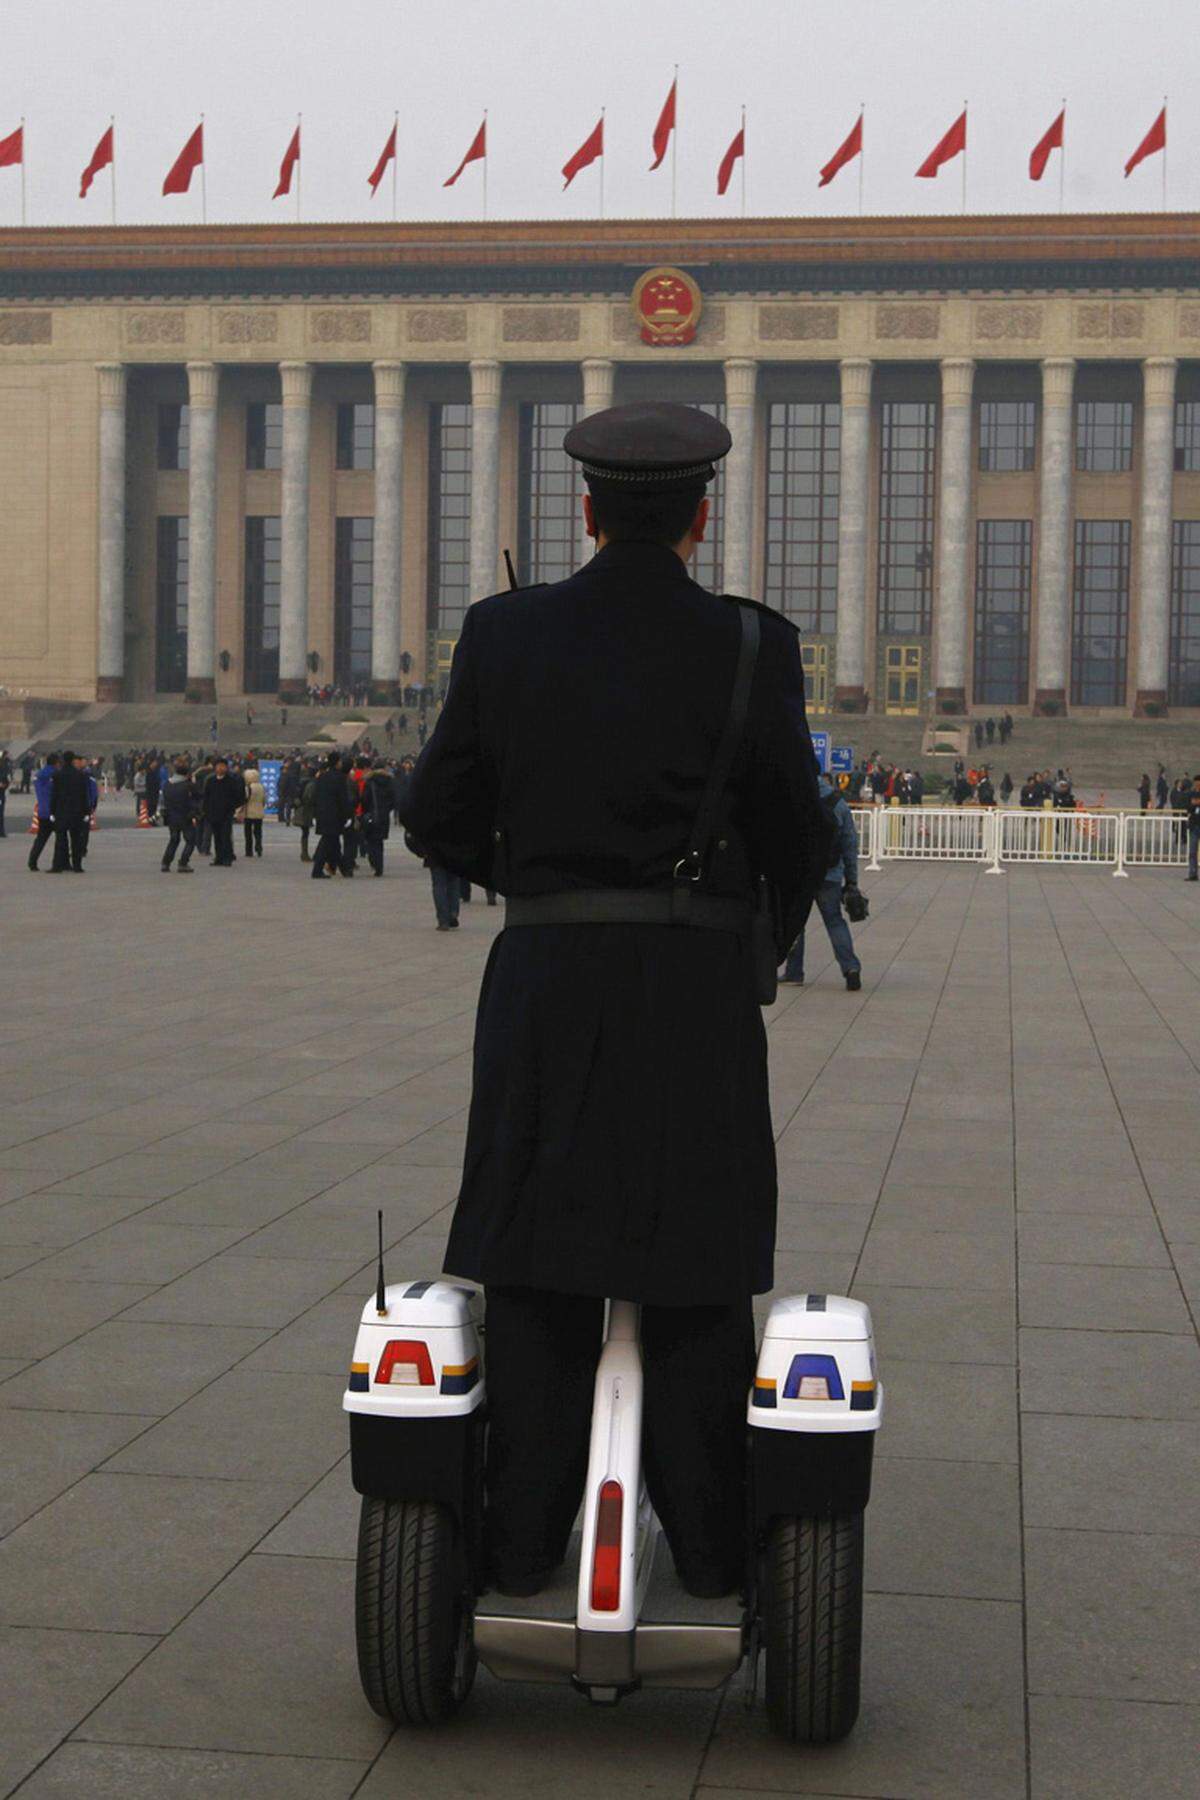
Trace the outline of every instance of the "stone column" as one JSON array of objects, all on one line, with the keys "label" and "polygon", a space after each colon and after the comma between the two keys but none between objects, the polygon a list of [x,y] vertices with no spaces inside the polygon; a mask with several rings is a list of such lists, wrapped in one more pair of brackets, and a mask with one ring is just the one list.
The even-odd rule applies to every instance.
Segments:
[{"label": "stone column", "polygon": [[312,364],[291,361],[279,364],[283,405],[281,467],[279,698],[283,700],[302,697],[307,686],[308,620],[309,467],[311,410]]},{"label": "stone column", "polygon": [[840,364],[840,430],[838,556],[834,711],[859,715],[867,709],[866,665],[868,512],[870,481],[870,410],[872,363],[865,359],[845,359]]},{"label": "stone column", "polygon": [[[582,391],[582,403],[578,413],[580,418],[608,409],[613,403],[615,364],[609,359],[589,358],[581,361]],[[581,505],[576,525],[576,559],[582,564],[593,553],[594,545],[587,533],[582,514]]]},{"label": "stone column", "polygon": [[209,705],[216,701],[216,501],[218,366],[209,362],[187,363],[189,406],[189,461],[188,484],[189,535],[187,660],[186,700]]},{"label": "stone column", "polygon": [[470,363],[472,402],[471,448],[472,452],[471,491],[470,595],[472,601],[493,593],[502,585],[498,570],[499,554],[499,468],[502,365],[496,360],[475,360]]},{"label": "stone column", "polygon": [[99,390],[98,549],[98,612],[96,700],[106,702],[120,702],[124,696],[126,425],[127,370],[119,363],[97,364]]},{"label": "stone column", "polygon": [[405,364],[399,362],[374,363],[374,464],[375,500],[372,611],[372,669],[371,696],[373,704],[392,705],[400,701],[402,452],[404,417]]},{"label": "stone column", "polygon": [[1054,358],[1042,363],[1041,479],[1037,550],[1038,580],[1038,610],[1035,661],[1034,715],[1057,716],[1066,714],[1069,668],[1072,571],[1072,481],[1074,442],[1073,399],[1074,359]]},{"label": "stone column", "polygon": [[1139,587],[1137,676],[1134,716],[1161,717],[1167,714],[1170,604],[1173,528],[1174,421],[1176,362],[1172,358],[1154,357],[1143,362],[1143,421],[1141,507],[1139,526]]},{"label": "stone column", "polygon": [[742,358],[727,360],[724,366],[726,403],[725,421],[734,442],[726,459],[722,493],[723,583],[725,592],[750,597],[753,561],[753,478],[755,443],[757,362]]},{"label": "stone column", "polygon": [[961,715],[966,713],[966,677],[969,618],[968,572],[970,564],[969,543],[971,508],[971,410],[974,364],[969,358],[943,359],[939,502],[939,577],[934,625],[935,643],[935,711],[942,715]]}]

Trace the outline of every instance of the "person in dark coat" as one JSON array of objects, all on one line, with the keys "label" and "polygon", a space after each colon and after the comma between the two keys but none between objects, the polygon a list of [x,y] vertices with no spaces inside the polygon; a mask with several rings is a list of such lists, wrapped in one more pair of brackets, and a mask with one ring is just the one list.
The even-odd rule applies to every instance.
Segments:
[{"label": "person in dark coat", "polygon": [[213,866],[231,867],[235,859],[233,850],[232,831],[234,814],[243,802],[245,790],[241,778],[231,773],[226,758],[218,757],[211,775],[204,785],[201,802],[203,815],[211,830],[213,853],[212,860]]},{"label": "person in dark coat", "polygon": [[[585,466],[585,519],[598,551],[586,568],[560,583],[484,599],[467,610],[443,710],[401,806],[410,837],[440,866],[509,897],[508,925],[494,941],[481,986],[463,1179],[446,1255],[447,1271],[485,1283],[489,1353],[488,1546],[493,1581],[508,1592],[535,1592],[563,1556],[585,1477],[593,1381],[606,1296],[642,1303],[647,1480],[683,1580],[695,1594],[728,1593],[744,1572],[744,1412],[755,1359],[750,1296],[771,1289],[777,1189],[764,1034],[747,928],[759,874],[772,882],[784,920],[796,922],[828,862],[796,630],[771,609],[755,606],[761,638],[746,720],[700,880],[689,882],[688,842],[729,713],[742,632],[737,605],[696,585],[686,565],[707,524],[705,485],[731,441],[724,426],[694,408],[660,405],[613,408],[572,427],[564,447]],[[606,923],[528,922],[534,896],[553,912],[580,892],[611,916]],[[687,890],[732,922],[708,929],[667,922]],[[663,913],[660,923],[620,921],[631,891]]]},{"label": "person in dark coat", "polygon": [[176,760],[173,774],[161,790],[161,810],[169,833],[161,864],[163,872],[170,872],[175,854],[182,839],[183,849],[177,869],[182,873],[192,873],[190,863],[197,844],[196,819],[200,803],[198,791],[191,777],[188,757],[181,757]]},{"label": "person in dark coat", "polygon": [[368,860],[374,876],[382,877],[384,868],[384,845],[389,833],[395,799],[391,777],[383,766],[377,763],[370,772],[361,790],[361,826]]},{"label": "person in dark coat", "polygon": [[84,872],[82,864],[86,850],[89,810],[89,781],[73,752],[63,751],[61,765],[53,777],[50,793],[51,813],[55,829],[55,848],[51,872]]},{"label": "person in dark coat", "polygon": [[325,879],[326,867],[334,874],[343,870],[343,834],[349,829],[353,818],[354,800],[349,787],[340,752],[335,750],[329,752],[324,770],[318,775],[314,784],[313,817],[318,836],[317,850],[312,865],[312,879]]}]

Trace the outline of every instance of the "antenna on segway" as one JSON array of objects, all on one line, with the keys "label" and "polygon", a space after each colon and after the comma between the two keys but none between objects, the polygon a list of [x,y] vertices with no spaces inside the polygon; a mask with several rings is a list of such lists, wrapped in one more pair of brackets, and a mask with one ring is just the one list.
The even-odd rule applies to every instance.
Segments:
[{"label": "antenna on segway", "polygon": [[382,1208],[377,1211],[378,1247],[376,1298],[376,1311],[378,1316],[383,1317],[387,1314],[387,1308],[383,1254],[383,1217]]},{"label": "antenna on segway", "polygon": [[519,587],[511,553],[506,547],[503,553],[509,584],[510,590],[516,591]]}]

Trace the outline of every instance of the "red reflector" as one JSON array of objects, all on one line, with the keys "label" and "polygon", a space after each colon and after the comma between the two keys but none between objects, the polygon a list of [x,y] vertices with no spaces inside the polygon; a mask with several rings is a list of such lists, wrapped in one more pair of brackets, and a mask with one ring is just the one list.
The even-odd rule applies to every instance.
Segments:
[{"label": "red reflector", "polygon": [[375,1384],[434,1386],[434,1376],[428,1346],[421,1340],[389,1340],[384,1349],[375,1374]]},{"label": "red reflector", "polygon": [[623,1508],[623,1489],[618,1481],[610,1479],[602,1484],[598,1501],[591,1590],[591,1604],[594,1611],[616,1611],[620,1602],[621,1545]]}]

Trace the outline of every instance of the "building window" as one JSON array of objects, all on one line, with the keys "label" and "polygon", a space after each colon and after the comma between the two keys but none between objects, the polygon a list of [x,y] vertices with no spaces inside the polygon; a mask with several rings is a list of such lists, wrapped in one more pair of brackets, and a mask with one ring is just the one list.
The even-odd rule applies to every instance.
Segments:
[{"label": "building window", "polygon": [[884,402],[881,411],[880,509],[877,613],[879,634],[887,636],[927,636],[930,631],[932,586],[937,405],[930,401]]},{"label": "building window", "polygon": [[1028,694],[1032,524],[1029,520],[981,520],[977,527],[973,701],[982,704],[1025,704]]},{"label": "building window", "polygon": [[1192,472],[1200,470],[1200,401],[1186,400],[1175,403],[1174,467],[1177,471]]},{"label": "building window", "polygon": [[1130,560],[1130,521],[1077,520],[1075,527],[1075,558],[1072,625],[1072,703],[1078,705],[1121,706],[1125,699]]},{"label": "building window", "polygon": [[338,686],[353,689],[370,682],[372,651],[372,607],[374,519],[369,517],[344,517],[336,519],[334,606],[334,680]]},{"label": "building window", "polygon": [[258,402],[247,405],[246,424],[246,467],[250,470],[280,469],[282,458],[283,410],[281,403]]},{"label": "building window", "polygon": [[245,518],[245,573],[243,655],[245,691],[254,693],[275,692],[279,685],[279,646],[281,579],[281,522],[279,518],[250,516]]},{"label": "building window", "polygon": [[585,486],[578,466],[562,449],[563,436],[582,411],[575,403],[523,403],[520,413],[519,542],[521,581],[531,584],[560,581],[577,569],[579,558],[581,497]]},{"label": "building window", "polygon": [[370,470],[374,468],[374,430],[375,408],[371,403],[340,403],[337,408],[337,430],[336,465],[339,470]]},{"label": "building window", "polygon": [[840,452],[840,404],[835,402],[772,402],[768,416],[766,542],[766,601],[786,615],[805,634],[829,634],[836,629]]},{"label": "building window", "polygon": [[189,466],[190,428],[190,409],[188,405],[171,403],[158,405],[157,468],[163,471],[186,470]]},{"label": "building window", "polygon": [[183,692],[186,687],[189,548],[189,518],[185,516],[160,516],[157,521],[157,582],[156,601],[155,686],[160,693]]},{"label": "building window", "polygon": [[471,474],[471,405],[456,403],[435,405],[430,408],[429,505],[427,592],[427,627],[431,632],[457,636],[470,600]]},{"label": "building window", "polygon": [[979,420],[979,470],[986,472],[1032,471],[1035,466],[1035,435],[1036,415],[1034,402],[1030,400],[981,401]]},{"label": "building window", "polygon": [[[724,588],[724,557],[723,502],[725,462],[723,458],[716,465],[716,477],[707,485],[706,496],[709,501],[709,515],[704,541],[697,545],[689,566],[689,573],[696,582],[711,592],[720,593]],[[726,406],[722,401],[696,402],[696,407],[724,423]]]},{"label": "building window", "polygon": [[1200,521],[1175,521],[1173,528],[1172,592],[1169,654],[1168,699],[1171,706],[1200,706]]},{"label": "building window", "polygon": [[1132,467],[1133,429],[1133,402],[1125,400],[1080,400],[1076,408],[1076,469],[1081,472],[1125,472]]}]

